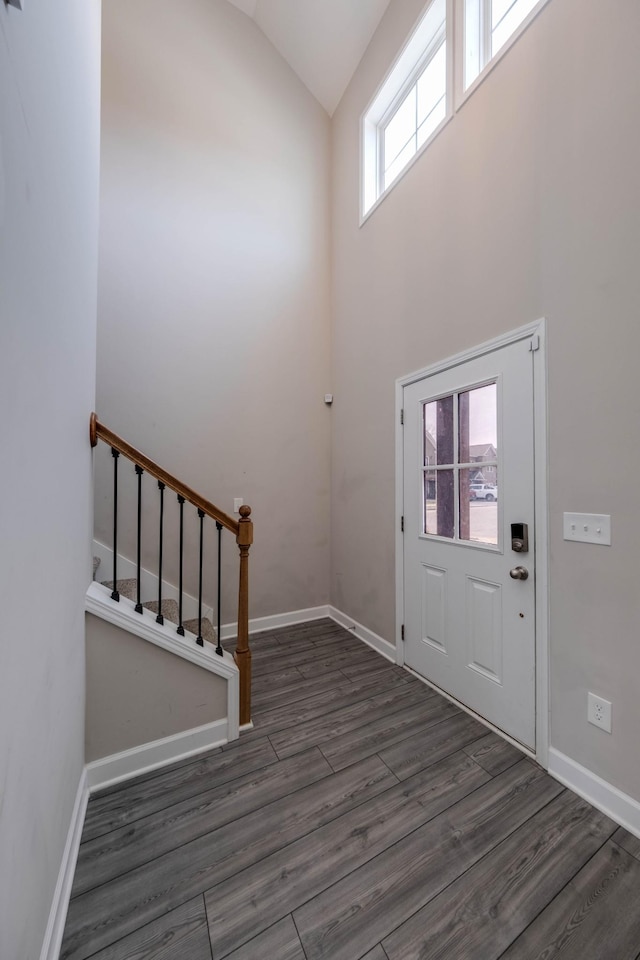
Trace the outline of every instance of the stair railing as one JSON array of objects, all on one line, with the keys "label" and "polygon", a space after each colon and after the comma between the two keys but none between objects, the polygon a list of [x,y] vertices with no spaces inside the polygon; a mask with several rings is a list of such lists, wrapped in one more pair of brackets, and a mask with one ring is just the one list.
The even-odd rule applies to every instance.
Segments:
[{"label": "stair railing", "polygon": [[137,477],[137,593],[136,612],[143,614],[141,598],[141,547],[142,475],[146,472],[157,480],[160,498],[158,577],[158,606],[157,623],[164,623],[162,612],[162,584],[164,493],[167,487],[176,494],[180,512],[178,634],[184,637],[183,614],[183,574],[184,502],[192,504],[197,510],[199,522],[198,633],[196,642],[203,647],[202,626],[203,539],[204,518],[209,517],[215,521],[218,536],[217,549],[218,568],[217,577],[217,654],[222,656],[220,603],[221,599],[221,549],[223,528],[234,534],[239,550],[239,582],[237,636],[234,658],[239,671],[240,725],[248,724],[251,719],[251,653],[249,645],[248,602],[249,551],[253,541],[253,526],[250,506],[242,505],[239,510],[240,519],[236,520],[194,491],[99,422],[96,414],[92,412],[90,420],[90,443],[94,448],[100,439],[110,446],[114,463],[113,484],[113,582],[112,599],[120,601],[117,585],[118,485],[118,463],[120,454],[133,463]]}]

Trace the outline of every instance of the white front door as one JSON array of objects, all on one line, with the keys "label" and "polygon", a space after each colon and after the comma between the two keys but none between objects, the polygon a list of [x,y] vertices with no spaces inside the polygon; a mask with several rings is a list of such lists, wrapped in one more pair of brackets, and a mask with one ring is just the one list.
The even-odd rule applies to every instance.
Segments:
[{"label": "white front door", "polygon": [[[535,606],[533,349],[535,345],[528,337],[435,373],[404,387],[404,516],[405,662],[414,670],[521,743],[535,751]],[[528,550],[517,552],[511,539],[524,532],[528,532]]]}]

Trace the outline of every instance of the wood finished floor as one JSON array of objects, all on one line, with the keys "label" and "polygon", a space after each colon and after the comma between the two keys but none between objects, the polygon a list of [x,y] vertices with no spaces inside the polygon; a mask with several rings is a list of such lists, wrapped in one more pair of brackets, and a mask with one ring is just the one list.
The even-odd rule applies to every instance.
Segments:
[{"label": "wood finished floor", "polygon": [[323,620],[258,635],[252,639],[254,674],[254,730],[235,743],[103,792],[89,802],[61,954],[65,960],[376,960],[640,960],[640,842],[547,775],[522,754],[400,668],[394,666],[331,621]]}]

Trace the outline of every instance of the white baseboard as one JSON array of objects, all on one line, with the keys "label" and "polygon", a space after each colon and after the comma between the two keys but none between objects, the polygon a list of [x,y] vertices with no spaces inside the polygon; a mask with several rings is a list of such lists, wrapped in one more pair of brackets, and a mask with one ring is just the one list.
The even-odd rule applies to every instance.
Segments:
[{"label": "white baseboard", "polygon": [[227,743],[227,720],[223,719],[127,750],[87,764],[86,769],[87,782],[90,793],[162,767],[177,761],[185,759]]},{"label": "white baseboard", "polygon": [[[390,661],[396,663],[396,647],[386,640],[331,605],[328,604],[249,620],[249,629],[250,635],[263,631],[280,628],[325,618],[329,618],[347,629]],[[221,627],[221,640],[231,639],[236,636],[236,624],[228,624]]]},{"label": "white baseboard", "polygon": [[[318,607],[309,608],[252,619],[249,622],[249,635],[268,630],[275,629],[324,618],[330,616],[328,605],[316,606]],[[221,625],[221,641],[235,638],[237,634],[237,623]]]},{"label": "white baseboard", "polygon": [[89,793],[86,768],[82,772],[78,788],[59,872],[44,940],[39,960],[58,960],[61,947],[73,880],[85,817]]},{"label": "white baseboard", "polygon": [[579,795],[640,839],[640,803],[561,752],[552,747],[549,750],[549,774]]},{"label": "white baseboard", "polygon": [[347,629],[364,642],[370,646],[387,659],[395,664],[397,661],[397,653],[395,645],[386,640],[331,605],[328,608],[328,615],[336,622]]},{"label": "white baseboard", "polygon": [[227,743],[227,719],[221,720],[113,755],[88,764],[84,767],[79,783],[44,939],[39,960],[58,960],[61,946],[89,795],[97,790],[217,747]]}]

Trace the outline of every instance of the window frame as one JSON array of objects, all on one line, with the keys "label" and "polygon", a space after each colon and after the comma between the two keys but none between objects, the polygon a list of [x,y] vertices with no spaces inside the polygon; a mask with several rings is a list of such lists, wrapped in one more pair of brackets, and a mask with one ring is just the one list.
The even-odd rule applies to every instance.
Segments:
[{"label": "window frame", "polygon": [[[445,47],[445,53],[446,61],[445,72],[448,68],[447,33],[446,19],[432,39],[422,56],[377,124],[377,142],[378,156],[377,160],[378,192],[379,198],[401,176],[405,169],[412,161],[417,153],[425,146],[440,127],[443,121],[436,126],[422,146],[416,148],[414,154],[389,185],[385,187],[385,133],[387,128],[402,107],[407,97],[418,84],[424,73],[439,51],[443,43]],[[448,85],[448,76],[445,81],[445,120],[447,116],[447,99]],[[417,137],[419,127],[417,125],[413,135]]]},{"label": "window frame", "polygon": [[[479,466],[495,466],[498,490],[500,498],[500,478],[503,474],[501,451],[503,379],[502,374],[454,388],[444,393],[427,397],[421,401],[422,411],[422,422],[421,439],[422,445],[421,488],[422,530],[418,535],[419,539],[430,540],[457,546],[462,546],[492,553],[504,553],[502,520],[499,503],[496,524],[496,542],[467,539],[460,536],[460,516],[461,512],[460,491],[460,475],[462,471],[469,471]],[[484,461],[460,461],[460,395],[492,385],[496,386],[496,432],[498,440],[495,459]],[[452,472],[453,476],[454,532],[452,537],[427,532],[427,514],[425,490],[425,478],[429,472]],[[448,463],[437,464],[438,457],[436,452],[434,464],[427,464],[425,418],[425,409],[427,405],[447,398],[452,396],[452,444],[453,460]]]},{"label": "window frame", "polygon": [[[550,0],[539,0],[496,53],[485,62],[478,74],[465,90],[464,83],[466,47],[465,0],[444,0],[445,14],[444,25],[420,51],[420,39],[430,8],[439,0],[430,0],[425,6],[390,68],[360,117],[360,194],[359,227],[363,225],[386,197],[401,181],[414,164],[525,31]],[[441,46],[437,39],[442,28],[445,36],[446,67],[445,115],[388,186],[384,187],[384,131]],[[485,56],[491,45],[491,0],[478,0],[484,12],[484,28],[481,41]]]},{"label": "window frame", "polygon": [[[437,0],[431,0],[424,7],[397,56],[361,116],[360,127],[360,227],[365,222],[382,201],[395,187],[454,115],[454,36],[455,0],[444,0],[445,16],[442,28],[430,38],[426,48],[420,45],[420,36],[430,9]],[[388,124],[439,48],[435,41],[441,29],[444,29],[446,66],[445,116],[385,190],[383,186],[384,173],[381,144],[383,128]]]},{"label": "window frame", "polygon": [[[465,76],[464,78],[466,51],[466,0],[455,0],[454,24],[455,40],[455,112],[457,112],[466,101],[470,97],[547,4],[550,0],[539,0],[495,54],[489,56],[477,75],[465,90]],[[491,24],[491,8],[492,0],[478,0],[485,12],[481,12],[481,49],[485,55],[490,52],[492,35]]]}]

